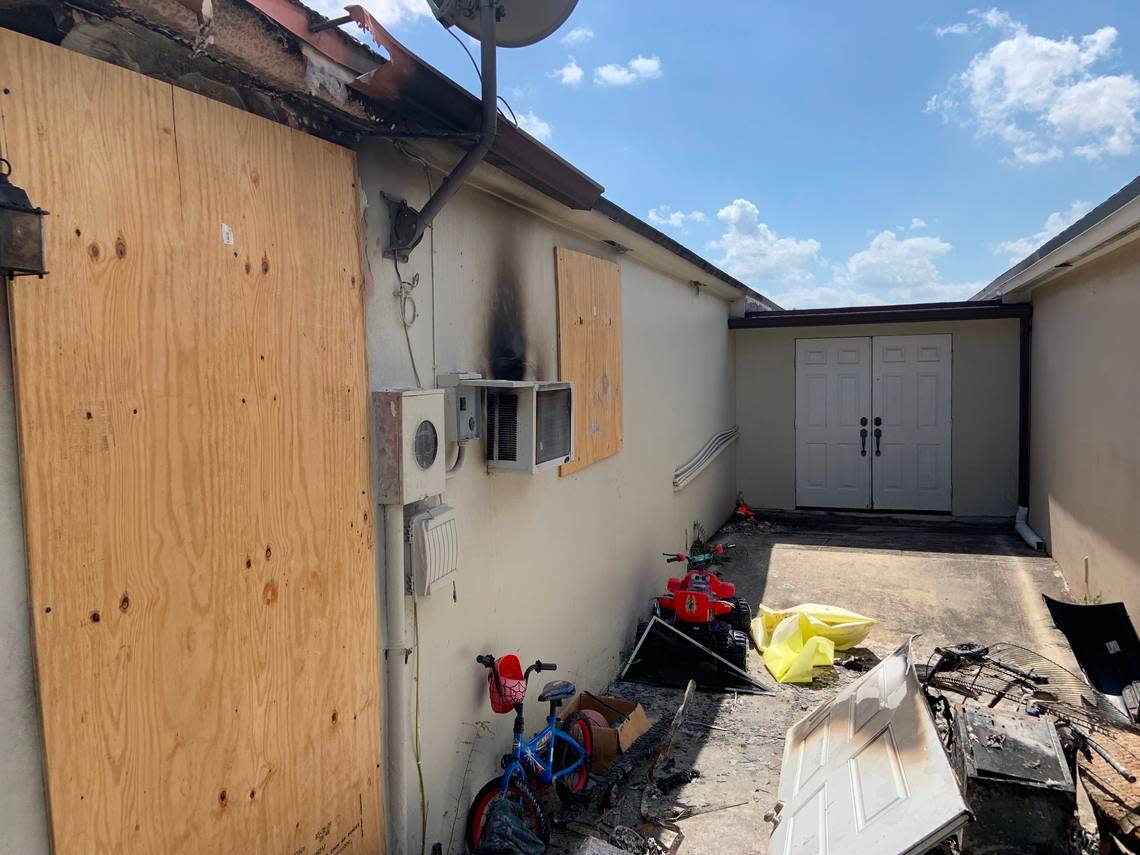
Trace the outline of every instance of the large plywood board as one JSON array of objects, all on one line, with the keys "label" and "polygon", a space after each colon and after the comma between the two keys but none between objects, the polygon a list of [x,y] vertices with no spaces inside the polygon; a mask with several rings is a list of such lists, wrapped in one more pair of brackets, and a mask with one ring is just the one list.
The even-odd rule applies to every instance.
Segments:
[{"label": "large plywood board", "polygon": [[565,476],[619,452],[623,444],[623,368],[620,266],[593,256],[559,247],[555,251],[558,300],[559,366],[560,380],[575,382],[575,460],[560,467],[560,473]]},{"label": "large plywood board", "polygon": [[48,210],[48,278],[21,278],[9,286],[31,595],[53,840],[56,855],[212,853],[375,853],[383,850],[375,562],[369,479],[366,374],[353,153],[115,67],[0,29],[0,136],[19,182]]}]

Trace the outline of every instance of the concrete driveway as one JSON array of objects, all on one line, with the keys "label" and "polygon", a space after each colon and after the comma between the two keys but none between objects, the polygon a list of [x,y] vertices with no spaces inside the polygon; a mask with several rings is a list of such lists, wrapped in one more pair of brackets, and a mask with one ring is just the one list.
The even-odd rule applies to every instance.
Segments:
[{"label": "concrete driveway", "polygon": [[[881,658],[914,634],[915,662],[925,661],[935,646],[970,641],[1019,643],[1076,670],[1063,637],[1053,627],[1039,595],[1069,596],[1054,561],[1028,550],[1009,526],[828,515],[792,514],[766,518],[760,526],[728,525],[715,539],[738,544],[724,573],[750,601],[777,608],[812,602],[839,605],[879,619],[865,647]],[[728,696],[699,693],[673,753],[673,771],[692,768],[702,776],[674,793],[690,805],[740,805],[698,815],[678,823],[685,835],[679,853],[766,853],[770,829],[762,815],[775,804],[785,730],[860,674],[841,668],[818,670],[812,686],[780,686],[774,696]],[[640,700],[653,718],[672,716],[681,692],[622,682],[611,686],[611,693]],[[637,826],[639,797],[636,788],[646,772],[635,770],[624,809],[607,819]],[[552,852],[602,851],[570,836],[559,838]],[[774,684],[756,653],[752,653],[749,670]]]}]

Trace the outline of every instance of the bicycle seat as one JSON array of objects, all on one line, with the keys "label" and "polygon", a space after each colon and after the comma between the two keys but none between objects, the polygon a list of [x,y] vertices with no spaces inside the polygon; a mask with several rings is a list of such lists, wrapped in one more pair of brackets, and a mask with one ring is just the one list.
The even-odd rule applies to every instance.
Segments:
[{"label": "bicycle seat", "polygon": [[548,682],[543,688],[538,700],[541,702],[564,699],[576,693],[576,684],[563,680]]}]

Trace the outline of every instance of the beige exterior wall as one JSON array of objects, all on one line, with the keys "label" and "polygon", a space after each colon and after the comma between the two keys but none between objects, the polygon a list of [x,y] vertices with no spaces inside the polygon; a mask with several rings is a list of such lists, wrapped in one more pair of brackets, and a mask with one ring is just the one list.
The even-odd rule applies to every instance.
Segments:
[{"label": "beige exterior wall", "polygon": [[[731,513],[735,484],[735,455],[730,449],[681,493],[672,492],[672,472],[716,432],[735,424],[732,346],[727,327],[728,303],[640,265],[636,253],[618,256],[598,242],[581,238],[487,194],[466,188],[444,209],[431,234],[400,269],[405,279],[421,274],[414,296],[420,313],[409,334],[422,382],[430,384],[434,370],[470,369],[489,375],[495,341],[516,345],[525,357],[527,377],[554,380],[558,369],[554,246],[562,246],[615,260],[620,264],[624,334],[624,448],[620,453],[563,479],[556,470],[533,476],[488,474],[481,462],[482,442],[471,445],[465,467],[449,481],[444,501],[457,510],[462,556],[454,601],[449,591],[419,601],[420,723],[429,814],[427,843],[444,842],[444,852],[461,852],[462,823],[473,792],[499,771],[498,759],[509,747],[511,718],[490,712],[482,669],[473,662],[476,654],[517,652],[524,663],[538,658],[559,663],[557,675],[598,692],[614,677],[622,650],[630,646],[635,623],[668,575],[659,553],[684,546],[686,528],[697,519],[712,530]],[[361,186],[367,197],[368,258],[373,279],[367,308],[371,388],[415,382],[393,292],[396,281],[392,262],[380,257],[387,221],[380,190],[421,205],[428,193],[423,168],[397,157],[390,145],[378,144],[359,151]],[[541,727],[545,706],[533,702],[543,681],[536,677],[527,711],[529,732]],[[409,799],[418,833],[418,782],[409,764]],[[464,780],[476,722],[491,720],[492,732],[478,735]]]},{"label": "beige exterior wall", "polygon": [[742,430],[737,450],[739,488],[753,507],[787,509],[795,508],[795,339],[811,338],[950,333],[953,337],[952,419],[952,513],[957,516],[1013,516],[1017,504],[1019,332],[1018,320],[992,320],[735,330],[737,419]]},{"label": "beige exterior wall", "polygon": [[[1062,568],[1076,598],[1100,595],[1107,601],[1124,600],[1135,619],[1140,613],[1140,306],[1140,241],[1136,241],[1033,292],[1033,323],[1030,522]],[[1083,564],[1088,557],[1088,585]]]}]

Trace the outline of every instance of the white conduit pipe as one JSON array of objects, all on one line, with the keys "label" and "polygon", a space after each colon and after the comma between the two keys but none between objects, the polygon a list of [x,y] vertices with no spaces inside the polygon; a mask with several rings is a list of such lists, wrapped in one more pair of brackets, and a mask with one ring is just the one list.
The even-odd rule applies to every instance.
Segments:
[{"label": "white conduit pipe", "polygon": [[734,426],[729,429],[716,434],[699,450],[695,456],[678,467],[674,472],[673,483],[674,492],[680,491],[690,483],[739,437],[739,426]]},{"label": "white conduit pipe", "polygon": [[389,828],[389,855],[404,855],[411,851],[407,844],[408,818],[408,803],[406,782],[407,732],[408,709],[405,616],[404,509],[402,505],[385,505],[383,509],[385,529],[385,616],[386,620],[385,657],[387,695],[384,699],[386,714],[387,817]]},{"label": "white conduit pipe", "polygon": [[1028,525],[1028,508],[1023,506],[1018,508],[1015,520],[1015,530],[1023,539],[1029,547],[1037,551],[1044,551],[1045,547],[1044,542]]}]

